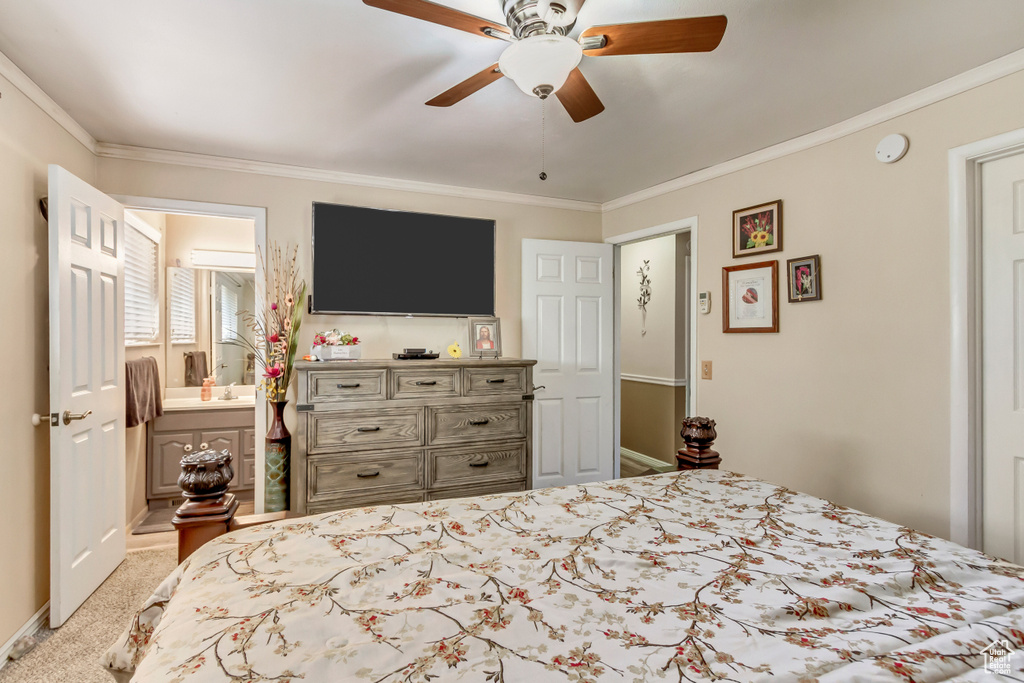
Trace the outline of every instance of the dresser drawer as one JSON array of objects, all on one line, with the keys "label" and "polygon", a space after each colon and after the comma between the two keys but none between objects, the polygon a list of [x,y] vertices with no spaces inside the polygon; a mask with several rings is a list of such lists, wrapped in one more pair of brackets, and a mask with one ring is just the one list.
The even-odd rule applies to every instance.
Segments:
[{"label": "dresser drawer", "polygon": [[485,440],[526,438],[527,404],[521,401],[513,404],[485,404],[478,406],[448,406],[428,407],[429,445],[470,443]]},{"label": "dresser drawer", "polygon": [[422,502],[425,496],[421,491],[382,492],[367,496],[346,496],[332,500],[307,505],[307,514],[319,514],[353,508],[414,503]]},{"label": "dresser drawer", "polygon": [[338,371],[309,371],[308,377],[306,402],[311,404],[352,401],[386,400],[386,370]]},{"label": "dresser drawer", "polygon": [[526,446],[524,441],[519,443],[481,448],[475,447],[433,449],[427,450],[427,465],[430,479],[428,487],[435,488],[459,484],[471,485],[499,481],[521,479],[526,477]]},{"label": "dresser drawer", "polygon": [[509,395],[516,394],[521,395],[529,393],[526,386],[526,369],[521,367],[487,367],[483,368],[464,368],[465,396],[476,396]]},{"label": "dresser drawer", "polygon": [[458,397],[461,392],[461,372],[459,368],[443,369],[427,369],[404,368],[392,370],[390,383],[391,387],[390,396],[395,399],[435,397]]},{"label": "dresser drawer", "polygon": [[423,410],[419,408],[383,408],[378,410],[316,411],[306,413],[307,425],[307,453],[312,454],[331,452],[342,449],[353,450],[409,445],[423,445]]},{"label": "dresser drawer", "polygon": [[423,473],[421,453],[417,450],[399,450],[357,455],[338,455],[316,456],[307,458],[308,506],[337,498],[342,494],[366,495],[382,490],[391,490],[403,488],[423,488]]},{"label": "dresser drawer", "polygon": [[463,487],[428,492],[427,497],[428,500],[445,500],[512,492],[519,492],[524,491],[526,487],[523,481],[494,484],[483,486]]}]

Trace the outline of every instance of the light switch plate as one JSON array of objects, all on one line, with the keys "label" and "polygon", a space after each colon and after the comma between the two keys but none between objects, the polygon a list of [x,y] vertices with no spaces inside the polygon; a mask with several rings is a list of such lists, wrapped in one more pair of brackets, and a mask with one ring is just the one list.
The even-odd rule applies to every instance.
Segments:
[{"label": "light switch plate", "polygon": [[712,361],[701,361],[701,379],[709,380],[712,379]]}]

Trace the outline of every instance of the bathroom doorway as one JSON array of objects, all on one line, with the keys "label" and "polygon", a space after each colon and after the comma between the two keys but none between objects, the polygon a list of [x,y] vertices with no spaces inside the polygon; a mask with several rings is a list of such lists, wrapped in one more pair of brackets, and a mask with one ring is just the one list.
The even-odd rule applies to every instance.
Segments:
[{"label": "bathroom doorway", "polygon": [[[259,511],[262,498],[262,436],[266,430],[265,402],[257,389],[255,359],[249,346],[255,341],[246,317],[259,307],[263,293],[255,268],[266,240],[265,209],[134,197],[117,197],[126,207],[126,225],[137,224],[155,240],[157,332],[152,338],[125,343],[127,361],[149,356],[157,362],[164,415],[126,431],[126,503],[129,532],[150,534],[171,531],[170,520],[181,501],[177,481],[180,457],[189,452],[210,448],[232,452],[235,475],[231,488],[248,510]],[[126,294],[126,316],[133,314],[133,303]]]}]

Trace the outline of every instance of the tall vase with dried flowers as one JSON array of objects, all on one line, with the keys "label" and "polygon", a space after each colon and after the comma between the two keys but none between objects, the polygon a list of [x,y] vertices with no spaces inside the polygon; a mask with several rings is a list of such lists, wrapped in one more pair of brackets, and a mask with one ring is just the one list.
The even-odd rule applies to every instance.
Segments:
[{"label": "tall vase with dried flowers", "polygon": [[290,436],[283,419],[287,391],[293,375],[293,368],[306,293],[306,283],[298,276],[297,261],[297,246],[287,251],[275,243],[269,249],[265,261],[261,251],[260,259],[266,282],[263,310],[247,316],[246,320],[255,332],[255,342],[249,347],[264,370],[261,386],[273,410],[272,421],[266,437],[265,458],[265,511],[272,512],[287,510],[289,505],[289,486]]}]

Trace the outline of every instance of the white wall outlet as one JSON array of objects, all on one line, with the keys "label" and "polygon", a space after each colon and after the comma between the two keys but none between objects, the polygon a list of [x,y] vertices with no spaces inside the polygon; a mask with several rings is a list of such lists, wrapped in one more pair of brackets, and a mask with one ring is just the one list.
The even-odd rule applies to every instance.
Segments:
[{"label": "white wall outlet", "polygon": [[711,311],[711,291],[701,292],[698,294],[699,310],[701,314],[709,314]]}]

